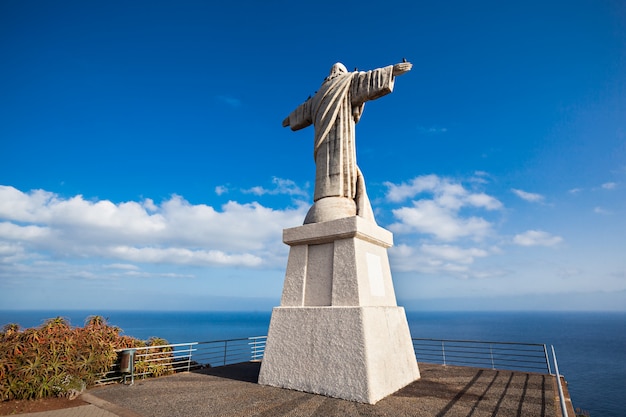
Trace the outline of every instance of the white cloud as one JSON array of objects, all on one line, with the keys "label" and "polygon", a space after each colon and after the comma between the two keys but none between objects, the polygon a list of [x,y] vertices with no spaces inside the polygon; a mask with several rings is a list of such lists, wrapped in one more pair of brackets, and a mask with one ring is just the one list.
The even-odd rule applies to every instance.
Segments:
[{"label": "white cloud", "polygon": [[431,245],[425,244],[421,246],[422,252],[446,260],[467,264],[473,263],[476,257],[484,257],[488,255],[487,251],[483,249],[473,248],[463,248],[458,246],[448,245]]},{"label": "white cloud", "polygon": [[422,199],[412,202],[412,206],[407,206],[392,210],[395,218],[400,221],[389,226],[391,230],[400,233],[408,233],[413,232],[430,234],[441,240],[451,241],[466,237],[476,240],[482,239],[491,232],[492,224],[480,216],[464,216],[461,210],[465,208],[480,209],[491,211],[501,209],[503,204],[497,199],[482,192],[471,192],[460,183],[433,175],[419,176],[408,183],[398,184],[386,183],[387,189],[387,199],[392,202],[401,202],[422,193],[428,193],[432,195],[432,199]]},{"label": "white cloud", "polygon": [[490,176],[487,172],[483,171],[475,171],[473,176],[469,179],[470,182],[478,184],[486,184],[488,183],[488,179]]},{"label": "white cloud", "polygon": [[248,193],[260,196],[269,193],[269,190],[268,190],[261,186],[256,186],[245,190],[241,190],[245,193]]},{"label": "white cloud", "polygon": [[531,202],[541,202],[545,199],[544,198],[541,194],[532,193],[517,189],[511,189],[513,193],[514,193],[519,197],[526,201]]},{"label": "white cloud", "polygon": [[593,209],[594,213],[604,215],[608,215],[612,214],[612,212],[601,207],[597,206]]},{"label": "white cloud", "polygon": [[193,250],[185,248],[141,248],[125,246],[120,246],[109,248],[109,252],[112,257],[129,261],[143,263],[155,263],[186,264],[204,266],[218,265],[225,266],[233,266],[256,267],[261,265],[263,261],[260,257],[250,254],[239,254],[231,255],[227,254],[222,251],[213,250],[209,251],[201,250]]},{"label": "white cloud", "polygon": [[50,236],[50,229],[46,227],[42,227],[33,225],[23,226],[18,225],[8,222],[0,222],[0,239],[30,241],[41,239]]},{"label": "white cloud", "polygon": [[414,232],[430,234],[441,240],[450,241],[465,237],[469,237],[478,240],[484,238],[491,230],[491,223],[482,218],[476,217],[462,218],[457,215],[457,213],[439,205],[435,201],[427,200],[421,200],[413,203],[413,207],[405,207],[391,211],[400,222],[388,226],[393,231],[399,233],[405,233]]},{"label": "white cloud", "polygon": [[0,259],[0,263],[15,255],[49,256],[53,259],[82,259],[92,257],[100,257],[114,261],[111,265],[122,265],[126,262],[147,263],[164,263],[188,265],[240,266],[247,267],[276,266],[272,263],[285,254],[281,239],[283,228],[301,224],[306,208],[302,206],[295,209],[273,210],[257,203],[241,204],[232,201],[217,209],[204,204],[193,205],[176,195],[158,205],[151,200],[115,204],[108,200],[88,201],[79,195],[69,198],[62,198],[55,194],[40,190],[24,193],[12,187],[0,186]]},{"label": "white cloud", "polygon": [[617,185],[615,182],[607,182],[603,184],[600,186],[604,189],[609,190],[615,189]]},{"label": "white cloud", "polygon": [[261,196],[266,194],[271,195],[283,195],[298,196],[307,197],[308,195],[307,191],[297,186],[295,182],[291,180],[274,177],[272,181],[273,187],[269,189],[265,188],[261,186],[256,186],[242,191],[246,193],[257,195]]},{"label": "white cloud", "polygon": [[220,196],[228,192],[228,188],[225,186],[216,186],[215,189],[215,193],[219,196]]},{"label": "white cloud", "polygon": [[404,244],[399,244],[389,250],[390,258],[395,270],[399,272],[414,272],[439,276],[446,275],[463,279],[492,277],[502,275],[497,271],[476,269],[474,265],[476,258],[482,258],[490,255],[487,250],[472,247],[466,248],[454,245],[442,245],[424,244],[414,247]]},{"label": "white cloud", "polygon": [[112,264],[106,265],[105,264],[104,269],[120,270],[133,271],[140,270],[138,269],[140,268],[135,265],[129,264],[116,263]]},{"label": "white cloud", "polygon": [[554,246],[562,242],[563,238],[559,236],[555,236],[543,231],[535,230],[530,230],[523,233],[515,235],[513,239],[513,243],[522,246]]},{"label": "white cloud", "polygon": [[386,197],[390,202],[400,202],[413,197],[422,192],[427,191],[433,191],[440,183],[439,177],[435,175],[429,175],[425,176],[418,176],[409,183],[404,183],[397,185],[390,182],[385,182],[384,184],[388,189]]},{"label": "white cloud", "polygon": [[583,191],[582,190],[581,188],[573,188],[568,191],[569,193],[574,195],[578,194]]},{"label": "white cloud", "polygon": [[426,192],[434,195],[434,200],[441,206],[456,210],[464,206],[470,206],[492,210],[496,210],[502,208],[501,202],[495,198],[482,193],[474,193],[469,191],[459,182],[454,182],[450,179],[431,174],[432,175],[420,176],[415,178],[408,183],[404,183],[397,185],[390,182],[383,183],[387,188],[386,199],[391,202],[400,202]]},{"label": "white cloud", "polygon": [[25,260],[29,258],[22,244],[15,243],[3,242],[0,236],[0,265],[4,264],[7,265],[16,262],[20,262]]},{"label": "white cloud", "polygon": [[157,207],[152,199],[145,199],[142,203],[142,205],[147,211],[152,212],[156,212],[158,209],[158,207]]}]

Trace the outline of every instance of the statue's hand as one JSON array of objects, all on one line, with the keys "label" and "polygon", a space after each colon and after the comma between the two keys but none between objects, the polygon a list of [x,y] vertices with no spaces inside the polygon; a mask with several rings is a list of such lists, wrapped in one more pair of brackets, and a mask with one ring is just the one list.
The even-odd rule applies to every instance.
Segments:
[{"label": "statue's hand", "polygon": [[395,64],[393,67],[393,75],[396,76],[401,75],[411,70],[413,65],[409,62],[403,62],[401,63]]},{"label": "statue's hand", "polygon": [[288,115],[283,121],[282,124],[283,128],[284,127],[290,126],[289,117]]}]

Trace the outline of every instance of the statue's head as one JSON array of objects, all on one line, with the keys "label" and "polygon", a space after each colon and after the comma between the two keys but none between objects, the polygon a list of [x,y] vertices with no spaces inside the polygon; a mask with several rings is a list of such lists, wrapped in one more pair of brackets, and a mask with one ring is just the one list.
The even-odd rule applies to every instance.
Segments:
[{"label": "statue's head", "polygon": [[347,68],[343,64],[338,62],[333,65],[328,76],[325,81],[332,79],[339,75],[348,73]]}]

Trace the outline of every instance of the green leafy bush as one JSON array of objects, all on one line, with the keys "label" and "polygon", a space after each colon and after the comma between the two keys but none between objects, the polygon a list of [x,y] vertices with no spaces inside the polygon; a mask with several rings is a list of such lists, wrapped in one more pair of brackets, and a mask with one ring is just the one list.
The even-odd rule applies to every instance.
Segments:
[{"label": "green leafy bush", "polygon": [[84,327],[73,328],[65,318],[59,317],[47,320],[40,327],[23,330],[16,324],[5,325],[0,335],[0,400],[25,399],[34,399],[55,396],[73,396],[80,392],[87,386],[91,385],[102,375],[108,371],[117,359],[116,349],[145,346],[144,342],[134,338],[120,335],[121,329],[110,325],[102,316],[89,316],[85,322]]}]

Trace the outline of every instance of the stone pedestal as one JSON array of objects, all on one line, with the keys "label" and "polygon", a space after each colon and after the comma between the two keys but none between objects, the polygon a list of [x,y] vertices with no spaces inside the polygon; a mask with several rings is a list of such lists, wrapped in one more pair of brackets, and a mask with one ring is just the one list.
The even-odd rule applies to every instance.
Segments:
[{"label": "stone pedestal", "polygon": [[372,404],[419,378],[419,373],[404,309],[397,306],[386,249],[393,243],[392,234],[374,223],[356,216],[319,223],[315,223],[284,230],[283,241],[291,246],[280,307],[273,310],[264,357],[259,378],[260,384],[292,389]]}]

